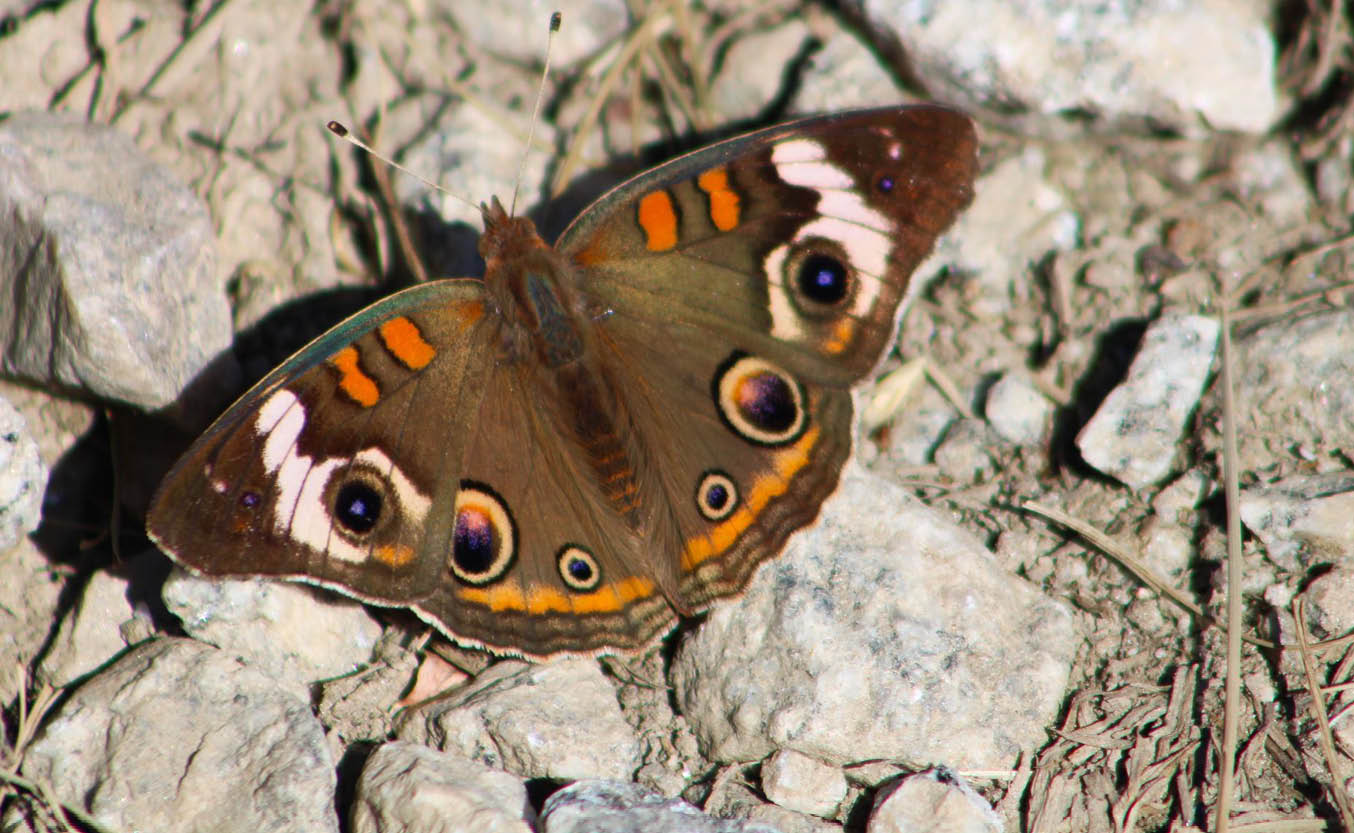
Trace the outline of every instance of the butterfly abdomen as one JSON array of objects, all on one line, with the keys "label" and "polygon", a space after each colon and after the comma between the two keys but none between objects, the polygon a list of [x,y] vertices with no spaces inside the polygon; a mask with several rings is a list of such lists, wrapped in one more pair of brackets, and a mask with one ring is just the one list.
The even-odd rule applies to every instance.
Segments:
[{"label": "butterfly abdomen", "polygon": [[[587,336],[593,324],[569,281],[569,269],[532,233],[532,245],[517,247],[488,263],[486,286],[502,297],[508,319],[527,333],[536,357],[540,394],[557,402],[555,417],[561,432],[577,446],[610,508],[637,534],[642,526],[636,456],[625,406],[594,360],[596,343]],[[510,227],[520,233],[524,226],[500,219],[486,227],[486,238]],[[490,252],[499,252],[497,245],[489,245]]]},{"label": "butterfly abdomen", "polygon": [[616,416],[625,414],[603,379],[582,361],[557,369],[555,380],[561,398],[566,404],[561,413],[561,419],[582,451],[608,503],[625,521],[630,528],[638,531],[642,522],[639,500],[639,485],[629,434],[616,420]]}]

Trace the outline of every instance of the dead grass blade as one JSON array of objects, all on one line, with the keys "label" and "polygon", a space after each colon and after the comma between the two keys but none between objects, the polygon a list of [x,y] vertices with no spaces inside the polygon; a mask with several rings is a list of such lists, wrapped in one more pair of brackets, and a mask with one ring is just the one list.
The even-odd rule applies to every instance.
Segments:
[{"label": "dead grass blade", "polygon": [[1228,833],[1234,795],[1240,698],[1242,592],[1242,566],[1239,491],[1237,466],[1236,411],[1233,382],[1235,369],[1231,348],[1230,328],[1231,322],[1225,303],[1221,310],[1221,349],[1223,409],[1223,474],[1227,519],[1227,582],[1226,612],[1227,658],[1224,685],[1224,718],[1218,799],[1215,809],[1215,829],[1220,833]]},{"label": "dead grass blade", "polygon": [[1312,698],[1312,708],[1318,727],[1318,740],[1331,780],[1328,792],[1332,794],[1339,809],[1345,831],[1354,831],[1354,812],[1346,794],[1344,774],[1336,753],[1324,694],[1317,676],[1315,664],[1315,655],[1310,646],[1310,636],[1307,629],[1304,600],[1300,597],[1294,600],[1292,610],[1295,627],[1296,649],[1300,656],[1307,686]]}]

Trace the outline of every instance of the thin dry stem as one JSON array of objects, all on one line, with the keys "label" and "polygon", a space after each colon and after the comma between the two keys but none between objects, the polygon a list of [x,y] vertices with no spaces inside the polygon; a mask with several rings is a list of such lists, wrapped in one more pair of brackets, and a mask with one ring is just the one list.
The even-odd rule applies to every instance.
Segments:
[{"label": "thin dry stem", "polygon": [[1310,646],[1310,635],[1307,630],[1304,600],[1300,597],[1294,600],[1292,610],[1295,627],[1296,648],[1301,659],[1307,686],[1311,696],[1311,705],[1318,727],[1318,740],[1331,780],[1330,790],[1338,807],[1345,831],[1354,831],[1354,808],[1351,808],[1345,788],[1345,780],[1339,758],[1336,754],[1330,722],[1315,666],[1315,655]]}]

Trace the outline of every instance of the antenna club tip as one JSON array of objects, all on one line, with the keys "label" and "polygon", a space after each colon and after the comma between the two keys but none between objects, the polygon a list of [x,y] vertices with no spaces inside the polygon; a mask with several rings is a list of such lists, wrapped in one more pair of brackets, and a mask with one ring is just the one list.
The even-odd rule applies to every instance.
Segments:
[{"label": "antenna club tip", "polygon": [[560,30],[562,22],[562,13],[559,11],[554,11],[550,18],[550,32],[557,32]]},{"label": "antenna club tip", "polygon": [[340,122],[331,120],[326,123],[326,128],[339,137],[347,137],[349,133],[348,129]]}]

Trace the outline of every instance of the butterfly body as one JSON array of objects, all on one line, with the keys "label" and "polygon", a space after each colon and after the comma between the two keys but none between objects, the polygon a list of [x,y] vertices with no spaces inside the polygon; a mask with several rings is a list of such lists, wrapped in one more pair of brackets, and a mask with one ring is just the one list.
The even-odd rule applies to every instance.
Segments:
[{"label": "butterfly body", "polygon": [[754,569],[817,515],[851,449],[851,385],[870,372],[891,342],[910,273],[970,198],[977,141],[968,118],[942,108],[920,107],[846,113],[772,128],[688,154],[625,183],[585,211],[551,248],[525,218],[510,217],[496,200],[484,209],[485,277],[434,282],[398,293],[362,311],[299,352],[257,385],[214,424],[165,478],[147,521],[151,536],[176,560],[207,575],[284,575],[328,586],[370,602],[410,608],[455,639],[531,656],[641,647],[681,616],[742,590]]}]

